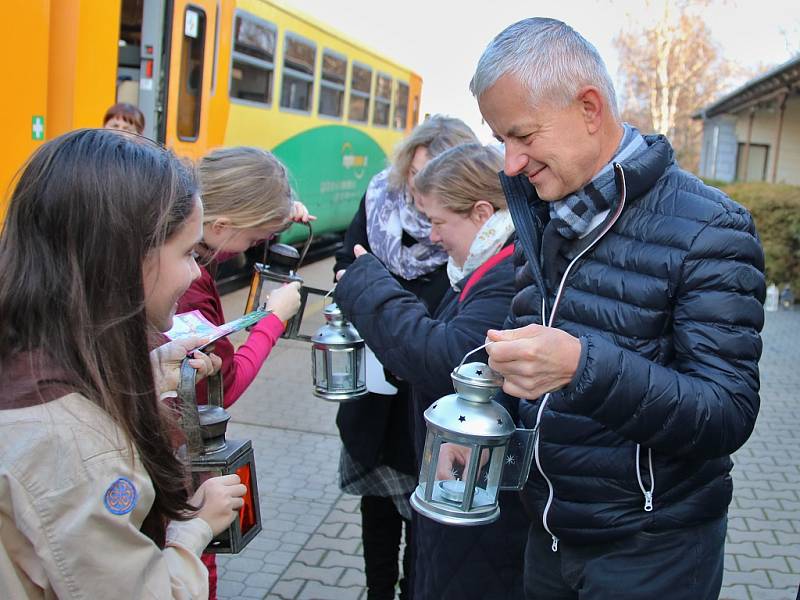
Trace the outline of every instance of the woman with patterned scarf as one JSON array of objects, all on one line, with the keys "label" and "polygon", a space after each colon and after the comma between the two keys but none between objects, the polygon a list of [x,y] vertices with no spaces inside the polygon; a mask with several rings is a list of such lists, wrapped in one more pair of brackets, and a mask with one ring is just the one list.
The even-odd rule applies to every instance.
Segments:
[{"label": "woman with patterned scarf", "polygon": [[[411,552],[413,547],[410,535],[411,509],[408,499],[416,484],[416,466],[410,428],[410,390],[408,384],[386,373],[398,389],[396,395],[371,394],[362,400],[341,405],[336,418],[343,444],[340,462],[340,486],[343,491],[361,496],[362,532],[368,600],[393,600],[399,575],[398,561],[402,532],[405,527],[405,550],[403,558],[403,578],[400,582],[401,599],[410,599]],[[470,128],[458,119],[435,115],[418,125],[396,150],[391,165],[372,179],[359,208],[346,234],[343,247],[336,255],[334,270],[338,278],[354,260],[353,247],[359,244],[378,257],[400,286],[422,302],[432,313],[448,288],[447,255],[440,247],[430,241],[430,223],[413,202],[413,178],[429,160],[451,147],[478,140]]]},{"label": "woman with patterned scarf", "polygon": [[[465,354],[483,343],[487,330],[502,325],[514,294],[513,244],[514,228],[497,174],[503,167],[503,157],[497,150],[474,143],[451,148],[430,161],[415,178],[415,200],[432,224],[430,239],[445,249],[448,255],[447,272],[450,287],[433,311],[399,285],[377,257],[356,246],[356,260],[341,279],[335,293],[336,301],[386,368],[409,383],[412,389],[413,435],[418,466],[422,459],[426,429],[423,413],[438,398],[453,391],[450,375]],[[413,591],[414,600],[509,600],[522,598],[523,557],[528,521],[516,492],[501,492],[501,518],[493,524],[476,527],[445,526],[416,514],[413,525],[414,544]]]}]

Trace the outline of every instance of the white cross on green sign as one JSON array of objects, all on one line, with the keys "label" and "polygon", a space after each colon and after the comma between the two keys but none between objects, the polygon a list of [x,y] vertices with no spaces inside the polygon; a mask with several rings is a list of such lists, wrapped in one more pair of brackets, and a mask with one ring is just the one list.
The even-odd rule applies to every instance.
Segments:
[{"label": "white cross on green sign", "polygon": [[38,141],[44,139],[45,126],[44,125],[44,116],[36,115],[32,117],[32,139]]}]

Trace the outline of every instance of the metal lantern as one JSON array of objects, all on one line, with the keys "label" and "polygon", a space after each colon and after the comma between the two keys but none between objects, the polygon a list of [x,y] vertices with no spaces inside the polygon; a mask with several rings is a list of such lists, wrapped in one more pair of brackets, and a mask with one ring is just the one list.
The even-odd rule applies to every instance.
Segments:
[{"label": "metal lantern", "polygon": [[503,384],[502,378],[484,363],[474,362],[458,366],[451,375],[456,393],[441,397],[423,413],[428,427],[418,485],[411,498],[411,504],[419,513],[440,523],[458,525],[481,525],[490,523],[499,518],[498,492],[501,488],[501,479],[509,443],[516,429],[510,414],[500,405],[492,400]]},{"label": "metal lantern", "polygon": [[189,365],[187,358],[182,365],[178,394],[181,400],[181,425],[186,435],[193,482],[197,485],[212,477],[236,473],[247,488],[243,505],[236,518],[226,530],[214,538],[206,549],[206,552],[235,554],[241,551],[262,529],[254,455],[251,440],[229,440],[225,438],[227,424],[230,416],[222,405],[222,381],[220,372],[208,379],[208,405],[197,405],[195,388],[196,370]]},{"label": "metal lantern", "polygon": [[[303,280],[297,273],[307,252],[313,237],[313,233],[310,223],[305,223],[309,230],[308,236],[301,252],[292,246],[280,243],[269,245],[265,243],[263,263],[255,263],[245,310],[245,315],[262,306],[262,296],[267,298],[276,289],[291,282],[299,282],[302,286]],[[288,320],[281,338],[296,338],[299,332],[300,322],[298,315],[302,314],[308,293],[303,293],[301,287],[301,307],[297,314]]]},{"label": "metal lantern", "polygon": [[315,396],[331,401],[344,402],[355,400],[367,396],[366,377],[365,343],[353,325],[346,320],[337,305],[332,303],[326,306],[324,310],[325,324],[311,337],[312,349],[312,366]]}]

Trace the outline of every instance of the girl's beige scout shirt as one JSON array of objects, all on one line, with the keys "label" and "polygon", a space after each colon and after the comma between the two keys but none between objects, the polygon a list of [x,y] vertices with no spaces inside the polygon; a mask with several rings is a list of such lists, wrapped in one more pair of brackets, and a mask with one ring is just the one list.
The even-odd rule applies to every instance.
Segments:
[{"label": "girl's beige scout shirt", "polygon": [[2,598],[69,598],[95,600],[110,598],[208,598],[207,570],[198,557],[213,537],[209,526],[201,519],[171,523],[167,531],[167,546],[163,551],[139,530],[154,501],[154,488],[138,457],[131,461],[127,438],[101,409],[79,394],[69,394],[47,403],[0,411],[0,587]]}]

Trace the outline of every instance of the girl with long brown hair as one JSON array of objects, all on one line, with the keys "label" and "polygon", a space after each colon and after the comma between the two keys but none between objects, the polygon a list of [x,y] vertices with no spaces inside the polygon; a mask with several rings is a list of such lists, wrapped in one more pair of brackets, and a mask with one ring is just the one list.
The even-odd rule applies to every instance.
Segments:
[{"label": "girl with long brown hair", "polygon": [[193,172],[167,151],[139,139],[106,130],[82,130],[66,134],[42,146],[27,163],[13,192],[0,241],[0,478],[0,589],[13,598],[75,597],[98,598],[113,597],[206,598],[208,573],[198,557],[212,537],[233,522],[245,492],[236,475],[209,479],[189,498],[185,467],[173,452],[170,436],[174,426],[167,408],[161,404],[148,351],[148,333],[170,328],[178,299],[199,272],[192,252],[200,236],[203,210]]}]

